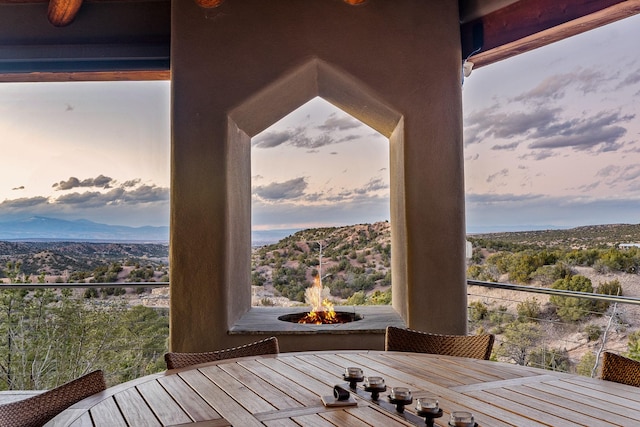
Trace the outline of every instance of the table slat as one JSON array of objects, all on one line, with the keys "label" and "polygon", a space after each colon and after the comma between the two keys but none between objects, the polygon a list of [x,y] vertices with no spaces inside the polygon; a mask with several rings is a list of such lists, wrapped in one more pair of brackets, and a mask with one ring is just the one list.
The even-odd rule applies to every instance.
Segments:
[{"label": "table slat", "polygon": [[137,389],[155,415],[163,425],[170,425],[186,423],[193,421],[184,411],[166,390],[156,380],[138,385]]},{"label": "table slat", "polygon": [[[396,386],[410,387],[415,399],[424,396],[437,397],[444,414],[435,424],[444,427],[451,411],[470,410],[481,427],[603,426],[640,426],[640,389],[596,379],[490,361],[413,353],[372,351],[358,351],[285,353],[225,360],[156,374],[113,387],[77,403],[52,420],[47,426],[66,427],[136,426],[253,427],[257,426],[278,427],[379,427],[424,426],[424,420],[416,415],[415,402],[406,406],[403,414],[399,414],[388,399],[390,388]],[[347,366],[360,366],[366,375],[377,375],[384,378],[388,388],[376,402],[371,399],[371,394],[364,391],[361,382],[352,393],[358,405],[342,407],[324,407],[321,402],[321,395],[331,395],[334,384],[345,384],[343,373]]]},{"label": "table slat", "polygon": [[[278,409],[299,408],[303,406],[290,395],[283,391],[274,384],[264,380],[261,376],[249,371],[245,367],[238,363],[221,365],[221,367],[225,372],[250,389],[256,394],[268,402],[273,407]],[[264,372],[262,365],[259,371]]]},{"label": "table slat", "polygon": [[119,426],[127,427],[127,424],[120,411],[114,399],[111,397],[93,406],[90,411],[92,419],[96,427],[121,427]]},{"label": "table slat", "polygon": [[178,373],[192,388],[198,391],[201,396],[205,400],[224,418],[234,426],[253,427],[263,425],[258,421],[241,405],[199,371],[195,369]]},{"label": "table slat", "polygon": [[128,424],[139,427],[157,427],[162,425],[151,409],[144,400],[137,389],[138,388],[133,387],[115,395],[114,398],[118,406],[122,412]]},{"label": "table slat", "polygon": [[290,397],[292,401],[298,402],[300,405],[309,406],[315,406],[318,402],[318,394],[292,381],[281,373],[276,371],[256,360],[248,360],[239,362],[243,367],[265,381],[278,390]]},{"label": "table slat", "polygon": [[222,418],[209,404],[178,375],[170,375],[158,379],[158,383],[170,394],[175,401],[189,417],[195,421],[203,421]]}]

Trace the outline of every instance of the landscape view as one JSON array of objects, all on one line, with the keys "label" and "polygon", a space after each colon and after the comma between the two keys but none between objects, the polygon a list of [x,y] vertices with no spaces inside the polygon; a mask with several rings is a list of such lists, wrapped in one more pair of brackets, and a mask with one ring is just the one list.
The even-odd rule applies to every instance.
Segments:
[{"label": "landscape view", "polygon": [[[82,345],[85,354],[113,367],[119,381],[165,368],[159,361],[166,348],[169,292],[166,283],[169,279],[168,247],[166,243],[38,242],[2,241],[0,247],[1,280],[6,283],[78,284],[71,288],[50,288],[35,291],[5,290],[0,304],[3,332],[13,340],[0,340],[0,356],[7,362],[28,349],[35,364],[39,353],[70,350]],[[497,335],[493,358],[502,361],[593,376],[599,353],[604,349],[615,350],[640,360],[640,306],[634,305],[469,286],[469,332],[474,333],[489,332]],[[640,298],[640,225],[619,224],[578,227],[573,229],[467,235],[474,251],[468,262],[468,280],[517,284],[541,288],[559,289]],[[330,301],[336,305],[378,305],[391,303],[391,254],[389,222],[302,230],[276,242],[254,247],[252,255],[252,286],[253,306],[306,306],[305,291],[320,273]],[[26,375],[27,364],[12,370],[12,383],[4,387],[26,388],[53,380],[44,364],[41,368],[42,377]],[[102,330],[103,334],[87,333],[87,323]],[[63,335],[54,344],[44,338],[54,333]],[[80,332],[65,332],[63,325],[72,325]],[[33,329],[27,327],[32,321],[40,326]],[[53,317],[57,322],[43,321]],[[60,376],[61,366],[54,370]],[[46,349],[39,348],[46,341]]]},{"label": "landscape view", "polygon": [[[640,75],[635,43],[640,31],[640,14],[475,71],[463,80],[464,182],[467,241],[473,246],[467,262],[469,333],[495,333],[494,360],[595,376],[600,354],[605,348],[640,360],[640,305],[490,288],[487,283],[508,283],[534,288],[565,290],[640,298],[640,229],[638,214],[640,167]],[[169,283],[170,81],[140,82],[4,83],[0,85],[2,163],[0,178],[0,390],[47,389],[85,373],[89,367],[102,367],[111,385],[163,370],[169,330]],[[308,306],[304,293],[319,276],[329,299],[338,306],[385,305],[391,303],[391,280],[389,140],[321,98],[315,98],[251,139],[252,269],[250,279],[254,307]]]}]

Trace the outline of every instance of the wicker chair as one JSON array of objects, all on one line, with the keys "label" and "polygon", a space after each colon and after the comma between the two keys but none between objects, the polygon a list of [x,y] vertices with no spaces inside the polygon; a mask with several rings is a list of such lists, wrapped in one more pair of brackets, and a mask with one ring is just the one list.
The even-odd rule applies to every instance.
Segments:
[{"label": "wicker chair", "polygon": [[602,370],[601,379],[634,386],[640,387],[640,362],[611,352],[604,352],[603,357]]},{"label": "wicker chair", "polygon": [[279,349],[278,342],[276,337],[271,337],[266,339],[241,346],[217,351],[194,353],[169,352],[164,355],[165,361],[167,365],[167,369],[172,369],[181,368],[197,364],[226,359],[247,356],[252,356],[270,354],[279,354]]},{"label": "wicker chair", "polygon": [[70,406],[83,399],[107,389],[102,370],[98,370],[32,397],[25,399],[0,405],[0,427],[40,427]]},{"label": "wicker chair", "polygon": [[395,351],[412,352],[447,355],[479,359],[489,360],[491,353],[495,337],[491,334],[473,335],[468,336],[460,335],[444,335],[434,334],[408,329],[388,326],[386,330],[385,345],[385,351]]}]

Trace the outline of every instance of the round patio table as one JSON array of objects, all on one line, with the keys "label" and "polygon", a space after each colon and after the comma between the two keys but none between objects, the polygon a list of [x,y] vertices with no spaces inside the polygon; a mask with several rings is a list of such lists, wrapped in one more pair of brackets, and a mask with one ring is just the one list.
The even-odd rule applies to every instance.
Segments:
[{"label": "round patio table", "polygon": [[[436,397],[444,416],[434,419],[435,425],[446,427],[451,411],[471,411],[478,426],[640,426],[640,388],[574,375],[490,361],[426,354],[378,351],[346,351],[342,350],[257,356],[225,360],[154,374],[107,389],[74,405],[49,422],[46,426],[234,426],[239,427],[262,426],[280,427],[297,426],[404,426],[425,425],[426,420],[417,415],[415,400],[421,397]],[[375,401],[361,382],[353,382],[353,388],[343,379],[346,367],[360,367],[364,376],[382,376],[387,387]],[[411,392],[413,401],[400,409],[388,399],[392,387],[407,387]],[[331,400],[335,384],[351,390],[348,401]]]}]

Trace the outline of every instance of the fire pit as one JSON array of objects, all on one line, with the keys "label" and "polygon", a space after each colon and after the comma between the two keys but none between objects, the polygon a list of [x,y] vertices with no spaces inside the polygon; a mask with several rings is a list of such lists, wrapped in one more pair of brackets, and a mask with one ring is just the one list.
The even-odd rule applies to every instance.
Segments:
[{"label": "fire pit", "polygon": [[307,313],[295,313],[279,316],[278,320],[294,323],[311,324],[318,324],[316,325],[347,323],[362,319],[362,316],[352,312],[338,312],[334,310],[334,305],[328,299],[330,292],[328,288],[323,287],[321,275],[319,273],[314,279],[314,284],[305,290],[305,299],[307,303],[311,305],[311,310]]},{"label": "fire pit", "polygon": [[338,324],[351,322],[361,320],[364,316],[353,312],[334,311],[328,313],[323,311],[317,312],[308,312],[287,314],[279,316],[278,320],[294,323],[313,324]]}]

